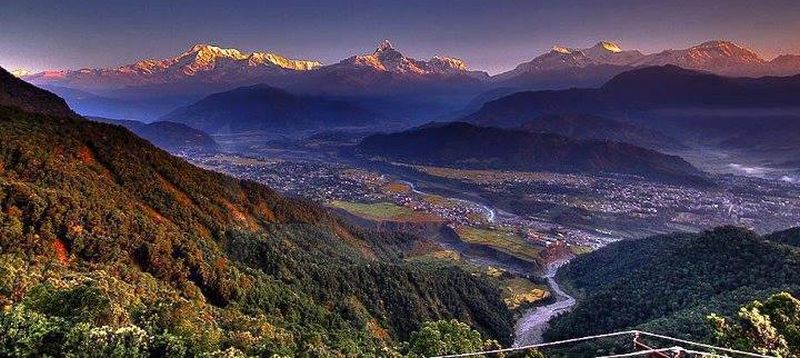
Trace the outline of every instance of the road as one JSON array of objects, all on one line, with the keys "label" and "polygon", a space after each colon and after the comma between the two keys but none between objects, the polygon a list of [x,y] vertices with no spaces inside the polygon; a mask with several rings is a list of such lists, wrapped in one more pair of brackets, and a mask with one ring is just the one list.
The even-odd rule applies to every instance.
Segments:
[{"label": "road", "polygon": [[542,342],[542,336],[550,320],[557,315],[570,309],[576,302],[574,298],[563,291],[555,280],[555,276],[559,267],[566,262],[556,263],[550,265],[545,276],[553,294],[556,295],[556,302],[544,306],[528,309],[518,321],[515,328],[515,340],[513,346],[517,347],[540,343]]}]

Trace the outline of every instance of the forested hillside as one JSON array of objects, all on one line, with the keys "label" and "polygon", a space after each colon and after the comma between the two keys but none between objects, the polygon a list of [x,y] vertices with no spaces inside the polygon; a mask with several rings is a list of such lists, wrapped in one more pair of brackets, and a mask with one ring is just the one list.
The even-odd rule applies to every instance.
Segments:
[{"label": "forested hillside", "polygon": [[559,279],[579,296],[579,302],[571,312],[556,319],[545,336],[551,340],[635,328],[678,336],[704,340],[709,338],[710,328],[706,321],[708,315],[715,312],[725,315],[733,315],[739,307],[756,299],[764,299],[780,291],[796,292],[800,284],[800,249],[774,242],[747,230],[733,227],[723,227],[697,234],[677,234],[657,236],[641,240],[617,242],[597,251],[577,258],[559,271]]},{"label": "forested hillside", "polygon": [[192,355],[233,348],[250,355],[354,355],[382,352],[404,340],[426,320],[456,318],[505,343],[510,340],[512,318],[494,285],[454,267],[409,265],[403,263],[403,249],[417,238],[364,232],[352,229],[316,205],[284,198],[264,186],[199,169],[160,150],[121,127],[68,117],[34,114],[2,104],[0,108],[0,300],[0,354],[55,355],[91,350],[102,355],[125,351],[126,356]]},{"label": "forested hillside", "polygon": [[795,227],[787,230],[776,232],[766,236],[767,239],[773,241],[789,245],[794,246],[800,247],[800,227]]}]

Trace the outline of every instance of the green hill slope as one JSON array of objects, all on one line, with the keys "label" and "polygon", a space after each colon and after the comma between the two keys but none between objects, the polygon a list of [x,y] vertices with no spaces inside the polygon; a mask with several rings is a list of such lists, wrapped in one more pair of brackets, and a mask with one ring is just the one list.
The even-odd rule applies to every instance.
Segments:
[{"label": "green hill slope", "polygon": [[118,348],[132,355],[192,355],[231,348],[255,355],[306,353],[313,356],[368,354],[397,344],[428,319],[454,318],[468,323],[492,337],[507,342],[511,334],[511,317],[496,288],[481,278],[452,267],[408,265],[403,262],[403,250],[416,238],[363,232],[351,228],[315,205],[285,198],[262,185],[199,169],[162,151],[120,127],[69,117],[33,114],[0,102],[0,279],[0,354],[61,355],[88,349],[106,354]]},{"label": "green hill slope", "polygon": [[556,319],[545,336],[550,339],[556,339],[616,331],[635,327],[681,337],[706,339],[709,330],[704,318],[710,313],[733,314],[743,305],[755,299],[763,299],[778,291],[796,291],[800,280],[800,249],[773,242],[743,229],[728,226],[697,234],[678,234],[658,236],[640,240],[619,242],[597,251],[577,258],[559,272],[559,278],[581,298],[573,311]]}]

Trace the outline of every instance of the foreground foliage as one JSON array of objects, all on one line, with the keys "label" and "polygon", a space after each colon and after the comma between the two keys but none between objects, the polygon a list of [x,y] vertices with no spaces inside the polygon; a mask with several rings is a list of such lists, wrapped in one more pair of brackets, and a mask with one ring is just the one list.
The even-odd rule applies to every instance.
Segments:
[{"label": "foreground foliage", "polygon": [[427,357],[439,355],[454,354],[481,351],[485,349],[492,349],[498,345],[496,341],[489,340],[483,341],[480,333],[472,329],[466,324],[454,320],[452,321],[444,321],[428,322],[418,331],[413,333],[407,345],[407,349],[410,355],[414,357]]},{"label": "foreground foliage", "polygon": [[[410,357],[427,357],[456,354],[480,352],[501,349],[500,344],[495,340],[482,338],[481,334],[463,323],[455,320],[442,320],[431,322],[426,322],[419,331],[413,333],[408,342],[404,344],[403,351]],[[531,349],[504,353],[496,353],[489,355],[495,357],[526,358],[544,358],[543,354],[536,350]]]},{"label": "foreground foliage", "polygon": [[782,357],[795,357],[800,356],[800,301],[789,293],[783,292],[773,295],[763,302],[755,301],[741,308],[733,319],[728,319],[716,314],[709,315],[708,320],[714,331],[714,338],[717,343],[726,347],[740,350],[753,351],[766,355]]}]

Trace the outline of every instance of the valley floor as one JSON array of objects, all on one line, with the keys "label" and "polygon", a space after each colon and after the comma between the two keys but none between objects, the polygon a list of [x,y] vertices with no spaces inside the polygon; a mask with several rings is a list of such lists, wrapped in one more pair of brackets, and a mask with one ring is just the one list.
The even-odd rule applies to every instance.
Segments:
[{"label": "valley floor", "polygon": [[[522,314],[516,328],[516,346],[540,342],[550,319],[572,307],[576,301],[560,288],[554,277],[559,266],[576,255],[581,255],[617,240],[678,231],[690,232],[728,224],[743,226],[766,232],[793,226],[800,222],[800,187],[785,181],[728,175],[716,176],[719,186],[712,188],[686,187],[649,182],[635,177],[609,175],[600,177],[591,175],[453,169],[354,159],[332,151],[297,148],[263,148],[239,154],[220,154],[187,158],[201,167],[264,183],[286,194],[316,201],[377,225],[416,226],[416,230],[439,242],[439,247],[417,248],[408,259],[456,264],[474,272],[496,278],[506,294],[506,302]],[[520,286],[520,279],[531,282]]]}]

